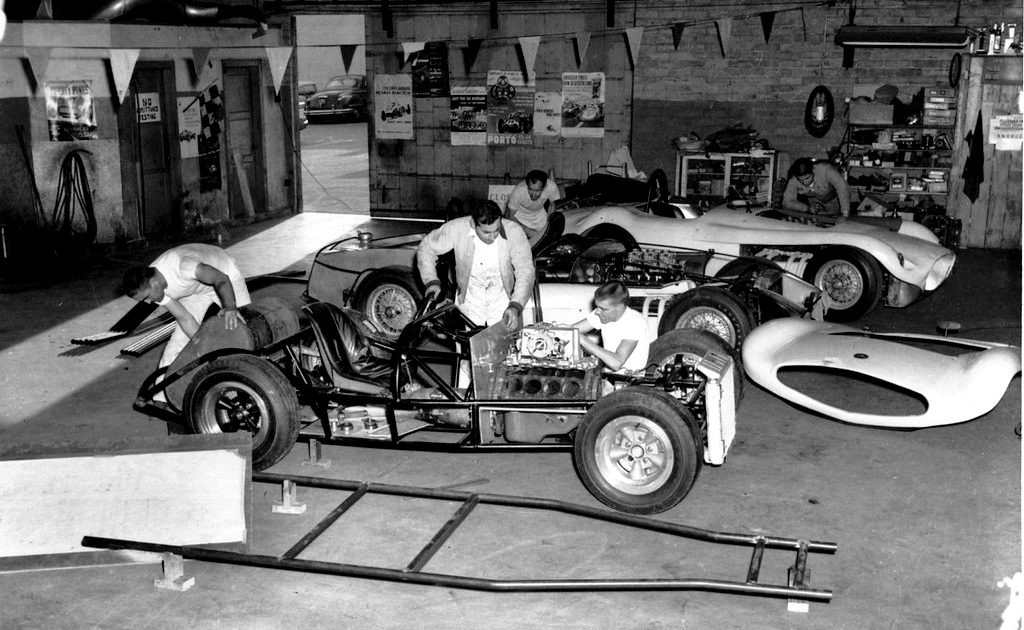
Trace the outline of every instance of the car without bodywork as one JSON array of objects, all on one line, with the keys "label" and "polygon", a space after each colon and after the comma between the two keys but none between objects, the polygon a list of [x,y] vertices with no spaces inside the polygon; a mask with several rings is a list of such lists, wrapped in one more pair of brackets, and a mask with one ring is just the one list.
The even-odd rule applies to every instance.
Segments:
[{"label": "car without bodywork", "polygon": [[905,307],[937,289],[950,275],[956,259],[955,253],[939,244],[936,236],[923,225],[898,219],[853,218],[828,227],[755,215],[749,206],[733,207],[723,205],[690,219],[679,219],[684,214],[668,212],[664,216],[648,211],[652,204],[575,207],[570,203],[562,205],[565,222],[565,232],[619,240],[630,245],[663,248],[683,247],[714,251],[703,273],[715,276],[737,256],[764,258],[771,261],[822,289],[831,299],[828,318],[835,321],[849,321],[863,316],[880,301],[891,307]]},{"label": "car without bodywork", "polygon": [[[584,238],[576,234],[554,238],[536,254],[537,282],[534,297],[526,306],[523,317],[527,323],[543,320],[574,324],[590,312],[595,288],[608,280],[622,280],[631,292],[630,306],[647,316],[652,339],[678,327],[707,329],[737,348],[755,324],[779,316],[814,316],[822,319],[828,301],[813,286],[761,259],[736,259],[714,279],[695,272],[704,266],[710,254],[702,251],[653,251],[625,247],[619,241]],[[396,338],[410,319],[423,292],[414,274],[416,249],[424,234],[403,235],[375,240],[365,232],[362,238],[354,237],[328,244],[316,254],[306,287],[309,299],[357,308],[385,337]],[[439,270],[439,278],[448,278],[447,268]]]},{"label": "car without bodywork", "polygon": [[[902,429],[915,429],[961,423],[986,414],[998,404],[1014,376],[1021,371],[1021,348],[1004,344],[932,335],[905,333],[874,333],[837,324],[792,320],[775,320],[760,327],[751,333],[742,351],[744,368],[752,380],[784,399],[806,408],[848,423]],[[837,390],[848,389],[842,385],[865,379],[914,400],[915,404],[893,405],[884,413],[850,409],[846,405],[864,407],[864,403],[879,397],[871,396],[844,402],[844,406],[800,391],[797,378],[785,376],[799,371],[836,377]],[[906,409],[915,413],[895,413]]]},{"label": "car without bodywork", "polygon": [[368,91],[366,77],[361,75],[343,75],[330,78],[321,90],[309,96],[306,102],[306,115],[311,122],[332,118],[358,120],[365,120],[368,112]]},{"label": "car without bodywork", "polygon": [[[245,323],[229,332],[217,318],[208,319],[170,367],[153,372],[142,385],[135,408],[161,414],[196,434],[247,432],[253,434],[253,468],[260,471],[280,461],[300,438],[324,443],[447,451],[470,450],[571,450],[582,481],[596,498],[613,508],[633,514],[657,514],[674,506],[691,490],[703,463],[722,465],[735,434],[735,413],[744,386],[736,352],[715,336],[702,331],[676,330],[651,345],[649,368],[641,375],[604,374],[595,358],[582,356],[577,330],[540,325],[509,333],[502,322],[470,337],[448,322],[459,313],[451,303],[416,316],[395,343],[368,334],[353,314],[323,301],[295,311],[279,301],[241,307]],[[471,382],[464,386],[458,382],[462,365],[472,366]],[[308,406],[317,419],[302,426],[300,405]],[[158,392],[166,394],[167,404],[153,402]],[[614,384],[615,390],[605,394],[605,383]]]}]

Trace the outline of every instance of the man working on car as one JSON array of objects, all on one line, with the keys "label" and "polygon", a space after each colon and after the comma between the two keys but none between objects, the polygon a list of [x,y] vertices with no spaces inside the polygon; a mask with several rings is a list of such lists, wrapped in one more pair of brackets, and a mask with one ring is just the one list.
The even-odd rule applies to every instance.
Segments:
[{"label": "man working on car", "polygon": [[548,225],[548,218],[553,206],[561,197],[556,183],[548,178],[544,172],[539,170],[531,170],[524,181],[518,183],[510,194],[506,208],[506,216],[522,226],[531,246],[536,245],[544,235]]},{"label": "man working on car", "polygon": [[186,244],[168,250],[147,267],[135,266],[125,271],[121,289],[124,294],[140,302],[146,300],[161,305],[171,313],[177,324],[163,351],[158,367],[170,365],[198,330],[210,307],[214,304],[221,306],[218,316],[222,318],[227,329],[233,329],[244,321],[237,307],[248,305],[251,300],[242,274],[231,256],[219,247],[203,244]]},{"label": "man working on car", "polygon": [[[650,341],[647,321],[641,313],[628,308],[629,291],[621,281],[611,281],[602,285],[596,290],[594,299],[595,309],[583,320],[574,325],[581,333],[580,344],[584,349],[604,363],[607,369],[616,373],[641,372],[646,369],[649,357]],[[602,346],[595,343],[585,334],[599,329],[602,337]]]},{"label": "man working on car", "polygon": [[798,158],[792,165],[788,173],[789,178],[783,196],[782,205],[785,210],[834,217],[850,217],[850,190],[845,178],[832,165],[825,163],[813,163],[809,158]]},{"label": "man working on car", "polygon": [[516,223],[502,220],[500,207],[492,200],[478,201],[470,215],[450,220],[428,234],[420,244],[417,251],[417,265],[422,280],[426,286],[425,295],[435,300],[442,291],[436,268],[438,256],[454,250],[457,290],[456,305],[476,325],[489,326],[502,319],[510,330],[520,326],[523,307],[528,301],[533,289],[535,270],[531,250],[523,229]]}]

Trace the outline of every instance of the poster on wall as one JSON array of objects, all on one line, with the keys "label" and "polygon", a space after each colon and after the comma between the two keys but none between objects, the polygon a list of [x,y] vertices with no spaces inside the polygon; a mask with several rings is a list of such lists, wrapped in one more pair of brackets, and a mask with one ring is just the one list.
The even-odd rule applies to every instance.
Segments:
[{"label": "poster on wall", "polygon": [[393,139],[410,140],[414,138],[412,107],[412,80],[410,75],[406,74],[398,75],[374,75],[374,103],[377,109],[376,113],[379,118],[375,125],[376,139]]},{"label": "poster on wall", "polygon": [[486,105],[487,113],[487,145],[533,145],[534,86],[524,80],[523,72],[492,70],[488,72]]},{"label": "poster on wall", "polygon": [[178,137],[180,155],[182,159],[199,157],[198,143],[198,138],[201,132],[201,122],[200,111],[197,97],[177,97],[178,126]]},{"label": "poster on wall", "polygon": [[160,122],[161,118],[160,97],[160,93],[140,93],[136,95],[137,97],[137,110],[138,122],[141,124],[147,123]]},{"label": "poster on wall", "polygon": [[562,73],[561,133],[562,137],[602,137],[604,133],[604,110],[605,102],[604,73]]},{"label": "poster on wall", "polygon": [[561,95],[553,92],[537,92],[535,96],[534,117],[534,134],[540,136],[559,136],[561,131]]},{"label": "poster on wall", "polygon": [[412,56],[411,66],[413,93],[413,97],[438,97],[449,96],[448,46],[443,42],[427,42],[423,50],[419,51]]},{"label": "poster on wall", "polygon": [[450,121],[451,145],[486,145],[487,118],[486,105],[487,91],[486,87],[478,86],[472,87],[453,87],[451,91],[450,104],[451,114]]},{"label": "poster on wall", "polygon": [[198,107],[200,122],[200,131],[197,140],[197,146],[199,155],[200,177],[200,192],[206,192],[221,189],[222,184],[221,169],[221,154],[219,140],[222,128],[223,105],[219,86],[215,83],[198,94],[197,101],[192,107]]},{"label": "poster on wall", "polygon": [[51,141],[72,141],[98,138],[94,101],[89,80],[72,80],[68,81],[44,81],[48,129]]}]

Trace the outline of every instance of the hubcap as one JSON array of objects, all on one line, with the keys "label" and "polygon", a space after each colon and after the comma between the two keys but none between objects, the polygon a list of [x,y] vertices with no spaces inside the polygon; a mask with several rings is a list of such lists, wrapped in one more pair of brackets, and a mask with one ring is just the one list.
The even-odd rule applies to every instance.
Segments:
[{"label": "hubcap", "polygon": [[390,337],[398,337],[407,324],[411,322],[416,311],[415,301],[412,295],[406,290],[396,285],[390,284],[384,284],[377,287],[371,292],[367,302],[367,315],[374,324]]},{"label": "hubcap", "polygon": [[617,490],[630,495],[645,495],[656,491],[666,483],[673,469],[675,458],[668,435],[661,427],[649,419],[638,416],[631,415],[621,417],[605,425],[598,434],[595,444],[594,453],[598,471],[603,479]]},{"label": "hubcap", "polygon": [[818,271],[815,284],[828,293],[833,302],[831,308],[840,310],[852,307],[864,293],[864,280],[856,267],[846,261],[834,260],[826,264]]}]

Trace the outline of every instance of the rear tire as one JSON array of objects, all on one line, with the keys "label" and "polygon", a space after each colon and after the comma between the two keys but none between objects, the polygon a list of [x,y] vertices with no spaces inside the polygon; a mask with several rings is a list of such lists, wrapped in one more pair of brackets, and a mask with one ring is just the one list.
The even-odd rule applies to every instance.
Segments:
[{"label": "rear tire", "polygon": [[748,308],[732,293],[720,287],[698,287],[675,298],[670,304],[659,324],[659,336],[673,330],[687,328],[706,331],[714,334],[738,350],[753,327],[753,318]]},{"label": "rear tire", "polygon": [[418,288],[412,276],[408,273],[395,270],[381,270],[373,274],[360,283],[355,300],[356,307],[384,337],[390,340],[397,340],[405,326],[413,320],[417,311],[417,306],[422,300],[422,293]]},{"label": "rear tire", "polygon": [[735,395],[735,405],[738,410],[744,394],[745,377],[740,352],[712,333],[700,330],[684,328],[668,332],[655,340],[651,345],[649,355],[649,362],[661,367],[674,362],[677,355],[682,355],[682,361],[695,366],[708,351],[729,356],[734,362],[733,379],[733,388]]},{"label": "rear tire", "polygon": [[295,389],[284,375],[270,361],[250,355],[232,355],[214,361],[200,368],[190,382],[184,394],[184,405],[186,426],[192,434],[217,434],[247,431],[252,434],[252,468],[257,471],[271,467],[286,456],[296,441],[300,425],[299,409]]},{"label": "rear tire", "polygon": [[590,409],[577,432],[574,444],[574,459],[579,476],[589,491],[602,503],[619,511],[631,514],[656,514],[674,507],[688,494],[699,474],[703,463],[699,429],[693,417],[685,407],[665,392],[649,388],[629,387],[612,393],[602,398]]},{"label": "rear tire", "polygon": [[856,320],[864,316],[875,307],[881,298],[883,273],[879,263],[871,256],[861,250],[845,247],[830,247],[814,255],[804,272],[804,279],[828,294],[832,302],[826,315],[826,320],[843,322]]}]

